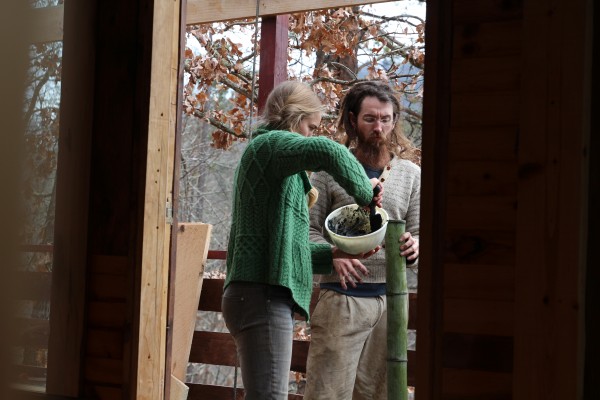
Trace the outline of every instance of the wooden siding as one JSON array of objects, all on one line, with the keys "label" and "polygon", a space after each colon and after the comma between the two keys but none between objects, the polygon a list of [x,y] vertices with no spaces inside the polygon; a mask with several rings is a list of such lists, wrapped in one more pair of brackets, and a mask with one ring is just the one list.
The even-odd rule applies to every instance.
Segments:
[{"label": "wooden siding", "polygon": [[[452,2],[428,2],[428,47],[426,65],[434,73],[427,73],[423,140],[422,245],[419,282],[419,358],[416,393],[420,399],[552,399],[575,398],[579,388],[576,377],[582,361],[577,352],[579,348],[581,248],[576,246],[584,241],[583,206],[586,126],[576,108],[586,109],[585,69],[589,46],[583,15],[589,2],[579,1],[571,7],[550,1],[453,0]],[[569,46],[566,37],[576,44],[571,58],[554,50]],[[577,70],[585,79],[574,82],[564,78]],[[565,239],[570,245],[569,250],[561,245]]]}]

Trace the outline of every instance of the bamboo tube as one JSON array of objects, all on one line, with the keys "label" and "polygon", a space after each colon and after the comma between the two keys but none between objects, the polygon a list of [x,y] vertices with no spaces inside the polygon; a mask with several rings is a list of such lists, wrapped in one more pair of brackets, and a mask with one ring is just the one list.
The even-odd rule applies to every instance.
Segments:
[{"label": "bamboo tube", "polygon": [[387,322],[387,380],[388,400],[408,400],[407,375],[407,337],[408,315],[408,296],[406,272],[406,258],[400,255],[400,238],[405,231],[405,220],[390,220],[388,222],[385,239],[386,265],[387,263],[386,276]]}]

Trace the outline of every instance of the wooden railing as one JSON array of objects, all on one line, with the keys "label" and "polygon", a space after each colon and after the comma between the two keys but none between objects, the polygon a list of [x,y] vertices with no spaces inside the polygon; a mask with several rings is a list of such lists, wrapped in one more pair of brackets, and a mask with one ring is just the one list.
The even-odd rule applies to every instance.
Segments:
[{"label": "wooden railing", "polygon": [[[14,346],[23,348],[23,351],[35,351],[41,353],[47,353],[49,334],[49,320],[24,317],[15,317],[12,324],[15,339]],[[52,272],[21,271],[13,273],[10,278],[15,287],[14,293],[19,297],[15,300],[45,302],[50,300],[52,276]],[[28,385],[36,390],[45,388],[46,368],[44,357],[40,357],[35,365],[24,363],[15,363],[12,369],[14,376],[10,377],[13,382]],[[53,245],[26,245],[21,247],[22,253],[53,253]]]},{"label": "wooden railing", "polygon": [[[236,366],[236,350],[231,334],[198,330],[194,332],[194,336],[188,362],[222,366]],[[19,289],[18,293],[23,293],[22,300],[49,300],[51,287],[51,272],[17,272],[14,281]],[[39,348],[47,348],[49,333],[49,321],[45,320],[25,318],[18,318],[14,322],[18,335],[16,344],[20,346],[29,346]],[[224,283],[224,279],[208,279],[204,278],[198,310],[203,311],[221,312],[221,297]],[[231,400],[233,391],[233,387],[207,384],[186,383],[190,389],[188,399],[193,400]],[[291,366],[290,371],[301,373],[306,373],[306,362],[310,341],[294,340]],[[46,375],[46,367],[30,365],[15,365],[15,380],[25,382],[30,379],[43,380]],[[416,294],[409,294],[409,329],[416,329],[417,304],[416,299]],[[416,352],[408,351],[408,384],[414,387],[416,366]],[[208,251],[208,259],[217,260],[224,260],[226,256],[225,251]],[[26,251],[52,251],[51,246],[42,246],[37,248],[27,248]],[[318,295],[318,289],[314,289],[311,301],[311,313],[314,308]],[[289,394],[289,400],[299,400],[304,397],[299,394]],[[237,390],[237,399],[243,399],[243,388]],[[296,319],[304,319],[300,316],[296,315]]]},{"label": "wooden railing", "polygon": [[[236,366],[236,348],[230,333],[225,333],[202,331],[195,331],[190,354],[189,362],[225,366]],[[204,279],[202,286],[201,296],[199,304],[199,311],[221,312],[221,297],[224,283],[224,279]],[[232,387],[207,384],[186,383],[190,389],[188,399],[193,400],[209,399],[214,400],[231,400],[233,391]],[[293,345],[292,359],[290,371],[306,373],[306,363],[310,341],[294,340]],[[408,351],[408,384],[413,387],[415,383],[416,359],[416,351]],[[416,329],[416,315],[417,311],[416,294],[411,293],[409,297],[409,329]],[[209,251],[208,259],[225,259],[225,251]],[[318,289],[314,289],[311,301],[311,313],[318,298]],[[299,394],[290,394],[288,400],[299,400],[304,397]],[[243,389],[238,389],[236,393],[238,399],[243,399]],[[296,315],[296,319],[303,319],[303,317]]]}]

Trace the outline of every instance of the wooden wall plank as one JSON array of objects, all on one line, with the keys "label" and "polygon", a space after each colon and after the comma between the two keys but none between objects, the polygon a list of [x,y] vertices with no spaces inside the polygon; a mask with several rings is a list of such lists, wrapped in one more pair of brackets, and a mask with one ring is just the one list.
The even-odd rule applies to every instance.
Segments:
[{"label": "wooden wall plank", "polygon": [[516,223],[516,202],[514,197],[478,196],[448,196],[447,201],[448,215],[447,220],[448,229],[481,229],[503,231],[510,231],[515,229]]},{"label": "wooden wall plank", "polygon": [[91,383],[108,384],[118,385],[122,384],[123,374],[123,364],[122,360],[116,359],[86,357],[85,379]]},{"label": "wooden wall plank", "polygon": [[513,377],[511,373],[502,373],[482,371],[475,371],[446,368],[443,371],[444,377],[441,397],[445,400],[478,400],[482,399],[491,400],[512,400],[512,387]]},{"label": "wooden wall plank", "polygon": [[[224,20],[247,18],[255,18],[257,3],[253,0],[240,0],[233,2],[221,0],[217,1],[195,0],[189,0],[187,3],[187,14],[186,21],[187,25],[199,24]],[[261,17],[300,12],[312,10],[341,7],[348,7],[365,4],[371,4],[388,1],[389,0],[373,0],[366,2],[363,0],[308,0],[301,2],[289,0],[281,0],[279,1],[261,1],[259,5],[259,14]]]},{"label": "wooden wall plank", "polygon": [[514,301],[514,287],[516,276],[515,277],[514,265],[490,265],[456,264],[446,264],[444,267],[444,295],[446,298],[459,299],[469,299]]},{"label": "wooden wall plank", "polygon": [[514,303],[510,301],[487,301],[472,299],[448,299],[447,297],[444,301],[444,334],[449,332],[482,335],[513,336],[514,326]]},{"label": "wooden wall plank", "polygon": [[500,57],[519,56],[521,51],[521,20],[515,20],[513,21],[503,21],[483,22],[475,21],[463,24],[457,24],[454,27],[453,44],[453,58],[467,58]]},{"label": "wooden wall plank", "polygon": [[101,358],[118,359],[122,360],[124,355],[123,346],[124,337],[125,333],[121,330],[95,329],[92,329],[88,331],[86,343],[86,354],[93,358]]},{"label": "wooden wall plank", "polygon": [[452,72],[451,82],[451,86],[453,93],[480,92],[517,91],[520,87],[521,81],[520,58],[513,56],[500,56],[498,57],[472,58],[458,59],[454,60],[454,68]]},{"label": "wooden wall plank", "polygon": [[124,394],[121,388],[107,386],[97,385],[89,385],[88,390],[91,394],[92,398],[99,400],[105,400],[124,399]]},{"label": "wooden wall plank", "polygon": [[452,96],[452,109],[451,126],[453,129],[460,128],[489,127],[517,126],[519,117],[519,97],[517,92],[469,93],[457,93]]},{"label": "wooden wall plank", "polygon": [[127,305],[125,303],[111,302],[113,303],[93,301],[88,304],[88,329],[97,328],[122,328],[125,326]]},{"label": "wooden wall plank", "polygon": [[[550,400],[579,397],[582,359],[581,349],[582,269],[585,260],[582,249],[585,238],[586,181],[585,172],[587,139],[589,135],[589,107],[591,38],[590,1],[557,2],[546,0],[524,1],[523,40],[523,94],[521,100],[521,135],[519,145],[519,181],[516,270],[523,271],[516,282],[515,307],[519,310],[515,323],[515,365],[514,400]],[[568,55],[554,50],[562,48],[569,48]],[[572,80],[565,76],[579,77]]]},{"label": "wooden wall plank", "polygon": [[500,231],[477,229],[450,229],[446,233],[443,239],[445,246],[444,263],[453,263],[483,265],[514,265],[515,259],[515,233],[511,231]]},{"label": "wooden wall plank", "polygon": [[449,196],[484,196],[515,197],[517,186],[517,168],[515,163],[482,161],[455,161],[448,166]]},{"label": "wooden wall plank", "polygon": [[453,129],[450,133],[448,148],[448,158],[450,162],[461,161],[507,161],[516,162],[517,153],[518,125],[513,125],[490,127],[469,127]]},{"label": "wooden wall plank", "polygon": [[477,335],[450,333],[445,333],[443,337],[444,354],[443,359],[443,364],[444,368],[449,368],[466,370],[511,373],[513,368],[513,338],[509,336]]},{"label": "wooden wall plank", "polygon": [[117,275],[97,274],[93,274],[90,279],[90,282],[88,288],[88,293],[90,300],[95,301],[125,301],[125,300],[130,292],[131,283],[123,276]]},{"label": "wooden wall plank", "polygon": [[130,257],[114,255],[93,254],[90,259],[89,269],[91,273],[125,276],[127,275],[131,269],[131,262],[129,258]]}]

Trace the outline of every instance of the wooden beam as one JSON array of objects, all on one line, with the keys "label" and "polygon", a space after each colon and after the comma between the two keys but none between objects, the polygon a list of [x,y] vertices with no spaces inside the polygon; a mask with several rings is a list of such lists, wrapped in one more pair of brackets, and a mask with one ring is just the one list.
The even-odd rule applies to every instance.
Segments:
[{"label": "wooden beam", "polygon": [[[227,20],[246,18],[255,18],[257,5],[255,0],[239,0],[235,1],[221,0],[217,1],[207,0],[189,0],[187,3],[186,25],[199,24]],[[276,15],[302,12],[320,9],[347,7],[385,2],[390,0],[375,0],[371,1],[357,0],[306,0],[301,2],[292,0],[260,0],[259,9],[259,16],[263,17]]]},{"label": "wooden beam", "polygon": [[446,243],[444,234],[446,227],[447,166],[450,130],[450,114],[451,100],[450,89],[452,65],[452,54],[451,41],[447,39],[452,37],[453,1],[433,1],[427,4],[427,49],[426,62],[428,70],[423,109],[423,152],[428,155],[423,158],[422,173],[421,212],[421,222],[420,226],[421,240],[418,305],[419,315],[417,323],[419,360],[416,370],[416,385],[419,399],[424,400],[442,399],[441,388],[444,381],[443,366],[443,329],[444,267]]},{"label": "wooden beam", "polygon": [[30,43],[37,43],[63,40],[64,5],[31,9],[31,16],[29,21],[31,25],[30,36]]},{"label": "wooden beam", "polygon": [[159,400],[164,398],[166,346],[170,227],[166,212],[167,204],[170,202],[172,187],[174,141],[177,116],[177,99],[181,3],[177,0],[170,2],[154,2],[152,37],[152,54],[150,84],[150,105],[148,121],[147,165],[146,169],[143,224],[142,262],[140,291],[137,374],[135,381],[136,398],[155,399]]},{"label": "wooden beam", "polygon": [[[81,394],[81,378],[83,367],[82,355],[85,320],[84,315],[86,292],[86,268],[88,253],[88,221],[91,154],[94,113],[94,79],[96,54],[94,46],[95,38],[96,0],[66,2],[64,14],[66,40],[63,47],[61,97],[61,113],[57,175],[55,231],[52,279],[50,333],[48,352],[47,394],[77,397]],[[51,11],[63,16],[63,7],[53,7]]]},{"label": "wooden beam", "polygon": [[258,105],[259,114],[262,112],[268,96],[276,85],[287,80],[288,50],[288,41],[289,19],[287,14],[271,17],[263,18],[261,26],[261,44],[262,42],[260,57]]}]

